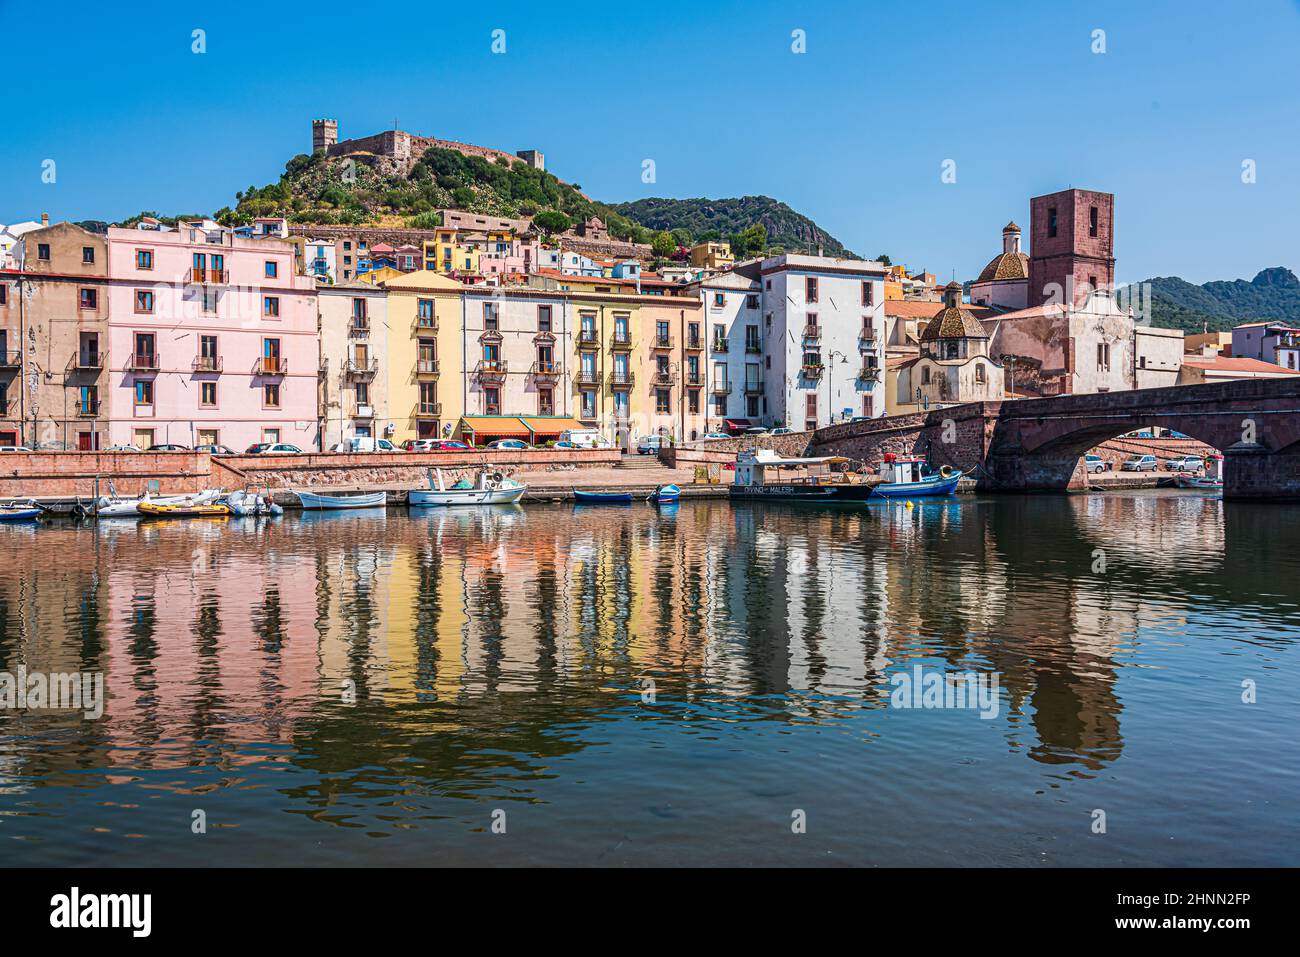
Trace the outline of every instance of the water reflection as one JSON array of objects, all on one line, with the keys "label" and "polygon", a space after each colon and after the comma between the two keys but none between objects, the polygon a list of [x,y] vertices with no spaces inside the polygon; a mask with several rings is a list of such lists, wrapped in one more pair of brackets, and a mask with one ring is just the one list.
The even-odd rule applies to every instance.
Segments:
[{"label": "water reflection", "polygon": [[[836,750],[851,767],[875,741],[894,770],[944,772],[962,747],[1034,787],[1060,787],[1060,774],[1083,780],[1117,764],[1135,727],[1225,708],[1199,679],[1235,658],[1225,681],[1235,681],[1260,646],[1271,649],[1267,667],[1296,672],[1288,654],[1297,637],[1297,558],[1275,538],[1297,540],[1300,510],[1231,505],[1203,496],[1138,494],[1024,498],[836,509],[689,502],[666,508],[487,507],[461,510],[366,511],[220,523],[106,523],[98,528],[0,529],[8,560],[0,571],[0,670],[103,671],[110,704],[98,723],[53,714],[0,713],[0,815],[17,815],[16,832],[53,840],[23,795],[141,781],[170,794],[223,788],[265,769],[294,770],[289,784],[264,783],[268,813],[292,809],[312,822],[384,830],[380,821],[434,821],[478,794],[531,803],[576,783],[560,768],[591,753],[611,777],[638,773],[625,741],[648,721],[670,756],[655,765],[707,788],[708,761],[762,760],[772,746],[764,728],[848,732]],[[996,722],[890,713],[888,677],[915,664],[999,673],[1004,702]],[[924,803],[926,788],[919,784],[893,798]],[[706,742],[733,742],[725,757]],[[1158,689],[1140,671],[1162,673]]]}]

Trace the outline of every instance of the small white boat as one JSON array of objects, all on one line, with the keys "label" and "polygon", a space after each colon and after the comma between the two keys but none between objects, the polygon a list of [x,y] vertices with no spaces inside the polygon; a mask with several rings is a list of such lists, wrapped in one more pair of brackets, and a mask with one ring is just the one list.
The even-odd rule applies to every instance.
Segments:
[{"label": "small white boat", "polygon": [[528,487],[505,476],[500,472],[480,469],[474,482],[462,480],[448,487],[439,468],[428,473],[429,490],[414,489],[408,493],[408,504],[412,506],[453,506],[503,504],[517,503]]},{"label": "small white boat", "polygon": [[184,505],[206,505],[217,501],[223,494],[222,490],[209,489],[194,493],[162,496],[156,496],[146,492],[135,498],[125,498],[117,494],[114,484],[109,483],[110,494],[99,498],[96,505],[96,513],[101,518],[122,517],[138,517],[142,514],[138,506],[142,503],[167,506]]},{"label": "small white boat", "polygon": [[340,509],[354,509],[384,507],[387,501],[386,492],[382,491],[355,495],[319,495],[311,492],[293,491],[304,509],[313,510]]},{"label": "small white boat", "polygon": [[230,494],[225,500],[226,504],[230,506],[235,515],[242,517],[271,515],[276,516],[283,514],[283,507],[271,500],[270,496],[246,491],[237,491]]},{"label": "small white boat", "polygon": [[0,522],[12,522],[29,521],[37,519],[42,515],[45,509],[33,500],[22,501],[13,500],[0,503]]}]

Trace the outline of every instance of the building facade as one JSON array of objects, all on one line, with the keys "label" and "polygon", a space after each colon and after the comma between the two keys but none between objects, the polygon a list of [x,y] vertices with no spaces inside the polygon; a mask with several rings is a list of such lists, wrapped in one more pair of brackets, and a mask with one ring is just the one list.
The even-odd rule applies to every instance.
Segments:
[{"label": "building facade", "polygon": [[389,355],[388,297],[384,288],[354,281],[343,285],[317,287],[320,340],[319,395],[322,444],[326,450],[354,438],[395,436],[397,429],[389,405],[389,377],[393,370]]},{"label": "building facade", "polygon": [[182,224],[174,231],[110,228],[107,237],[110,290],[108,346],[109,432],[112,444],[146,447],[155,444],[223,444],[238,450],[260,442],[285,442],[306,450],[319,449],[318,394],[319,345],[315,282],[295,271],[293,245],[277,239],[242,239],[225,230]]},{"label": "building facade", "polygon": [[471,360],[462,349],[465,312],[462,283],[429,270],[419,270],[381,283],[388,296],[388,395],[394,442],[450,437],[458,418],[464,414],[464,398],[461,388],[466,363]]},{"label": "building facade", "polygon": [[1231,356],[1242,358],[1251,358],[1292,370],[1300,369],[1300,329],[1285,322],[1260,322],[1235,326],[1231,334]]}]

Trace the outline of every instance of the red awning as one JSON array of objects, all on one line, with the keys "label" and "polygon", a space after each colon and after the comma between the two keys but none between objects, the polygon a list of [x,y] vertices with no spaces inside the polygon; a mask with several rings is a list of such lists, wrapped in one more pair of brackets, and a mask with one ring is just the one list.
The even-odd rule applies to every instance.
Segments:
[{"label": "red awning", "polygon": [[744,430],[750,427],[750,421],[747,419],[724,419],[724,427],[729,430]]}]

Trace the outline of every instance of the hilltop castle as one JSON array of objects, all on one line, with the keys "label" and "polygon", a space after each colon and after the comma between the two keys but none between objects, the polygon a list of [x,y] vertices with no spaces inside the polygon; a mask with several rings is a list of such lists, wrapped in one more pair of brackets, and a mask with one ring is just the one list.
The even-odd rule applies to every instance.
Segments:
[{"label": "hilltop castle", "polygon": [[323,151],[330,156],[338,156],[361,152],[369,153],[385,159],[393,172],[407,173],[427,149],[435,147],[457,151],[467,156],[480,156],[492,162],[501,157],[511,162],[517,159],[540,171],[545,169],[543,152],[533,149],[520,150],[513,155],[500,150],[418,135],[395,129],[356,139],[338,141],[338,120],[330,118],[312,120],[312,152]]}]

